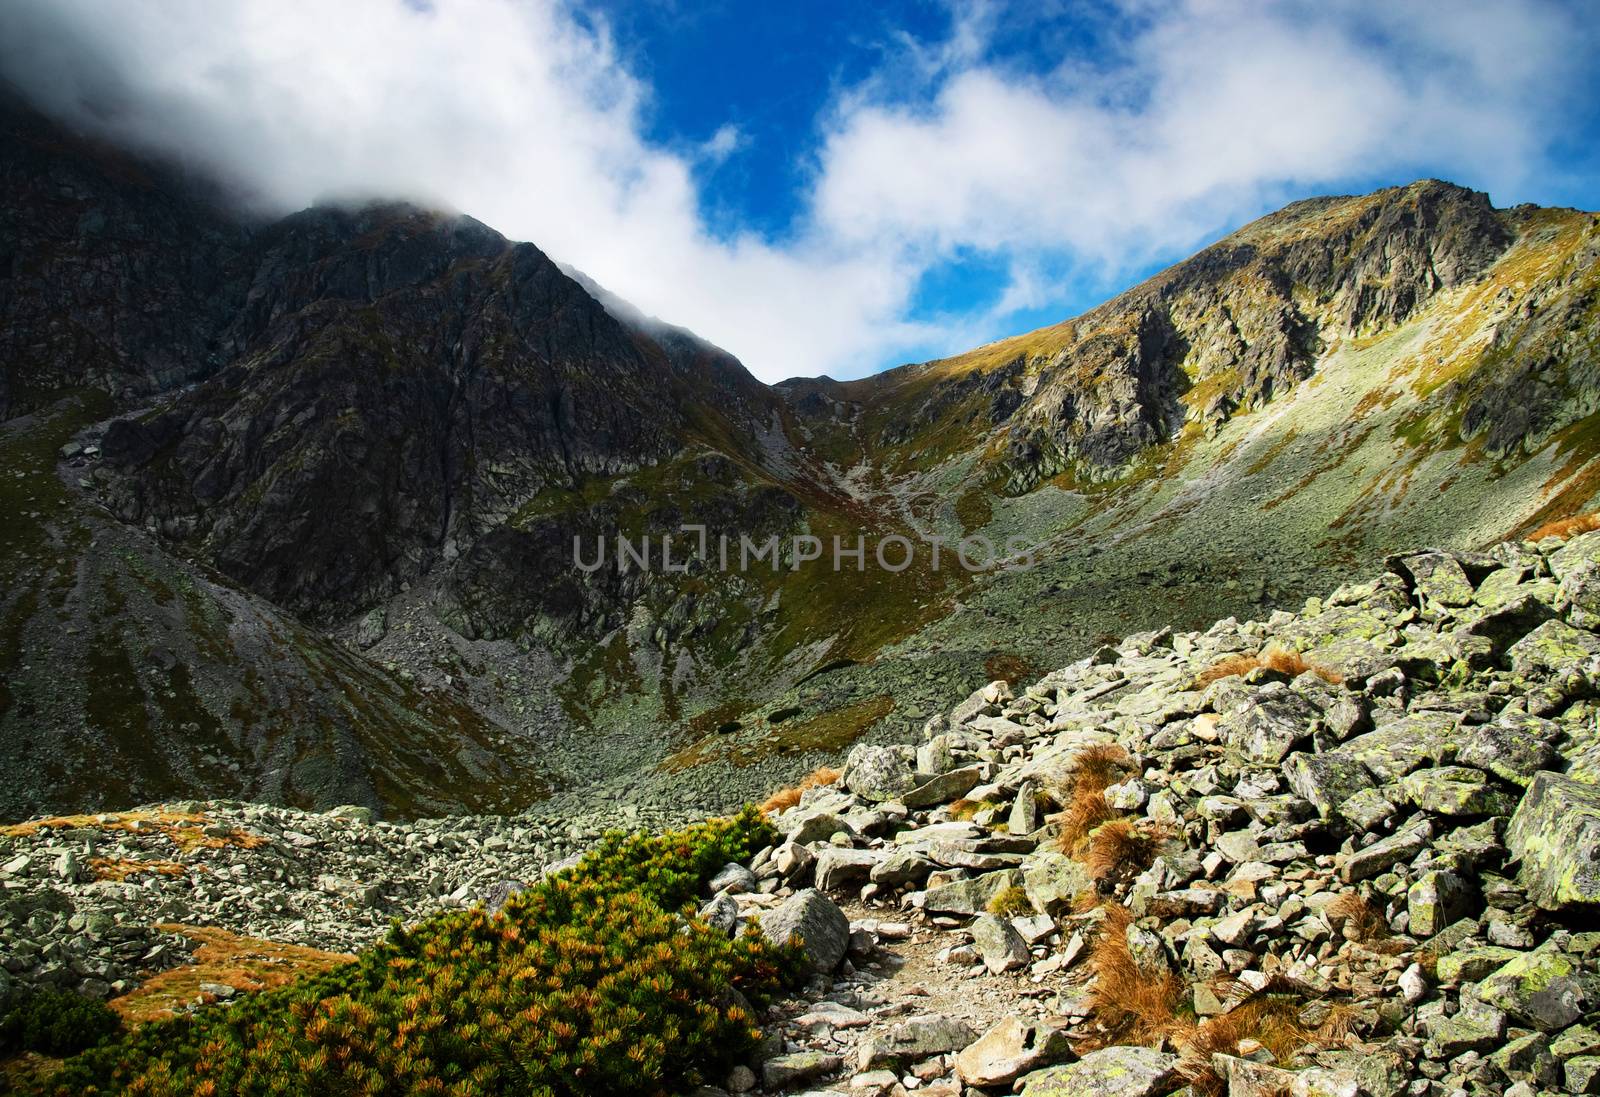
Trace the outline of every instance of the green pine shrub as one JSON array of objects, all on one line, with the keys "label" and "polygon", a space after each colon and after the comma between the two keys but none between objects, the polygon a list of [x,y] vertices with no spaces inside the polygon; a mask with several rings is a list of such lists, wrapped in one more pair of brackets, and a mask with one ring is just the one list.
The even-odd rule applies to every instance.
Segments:
[{"label": "green pine shrub", "polygon": [[120,1020],[117,1014],[102,1002],[57,989],[16,987],[0,999],[0,1057],[30,1051],[52,1056],[73,1055],[97,1044],[120,1031]]},{"label": "green pine shrub", "polygon": [[694,900],[706,880],[727,862],[744,860],[775,837],[770,825],[750,812],[660,836],[610,834],[574,867],[516,896],[496,915],[477,909],[440,915],[409,930],[396,925],[385,940],[349,964],[223,1008],[152,1024],[70,1060],[52,1082],[53,1094],[221,1097],[305,1094],[576,1097],[580,1095],[659,1094],[690,1088],[748,1056],[761,1036],[749,1008],[802,979],[797,949],[773,946],[753,932],[732,940],[692,918]]}]

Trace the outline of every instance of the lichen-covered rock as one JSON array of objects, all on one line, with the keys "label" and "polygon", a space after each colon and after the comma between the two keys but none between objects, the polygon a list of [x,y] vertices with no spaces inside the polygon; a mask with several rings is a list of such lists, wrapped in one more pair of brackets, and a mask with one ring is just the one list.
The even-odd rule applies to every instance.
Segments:
[{"label": "lichen-covered rock", "polygon": [[1423,874],[1407,891],[1407,904],[1409,933],[1416,937],[1431,937],[1470,912],[1473,895],[1471,886],[1464,878],[1450,871],[1433,870]]},{"label": "lichen-covered rock", "polygon": [[1477,767],[1515,784],[1526,786],[1538,771],[1553,768],[1558,756],[1554,748],[1546,741],[1522,727],[1503,723],[1481,725],[1473,729],[1458,751],[1458,762]]},{"label": "lichen-covered rock", "polygon": [[1035,909],[1043,913],[1053,915],[1070,910],[1078,897],[1093,890],[1093,880],[1080,862],[1056,851],[1046,851],[1031,858],[1021,873],[1022,885]]},{"label": "lichen-covered rock", "polygon": [[902,1066],[938,1055],[954,1052],[971,1044],[977,1037],[977,1033],[962,1021],[943,1016],[928,1014],[907,1019],[864,1041],[857,1054],[857,1070],[867,1071],[886,1066]]},{"label": "lichen-covered rock", "polygon": [[1508,794],[1492,786],[1484,773],[1476,768],[1457,766],[1448,766],[1417,770],[1401,780],[1401,788],[1407,799],[1418,808],[1436,815],[1451,816],[1468,816],[1506,814],[1513,809],[1515,802]]},{"label": "lichen-covered rock", "polygon": [[1309,738],[1314,731],[1312,723],[1318,712],[1307,700],[1290,691],[1284,691],[1256,700],[1224,715],[1218,726],[1229,746],[1250,760],[1263,763],[1280,763],[1295,745]]},{"label": "lichen-covered rock", "polygon": [[1022,1077],[1018,1083],[1022,1097],[1156,1097],[1169,1091],[1178,1082],[1177,1057],[1151,1048],[1122,1046],[1091,1052],[1077,1062],[1033,1072]]},{"label": "lichen-covered rock", "polygon": [[940,773],[904,792],[899,798],[909,809],[924,808],[953,801],[965,795],[981,782],[980,770],[974,766]]},{"label": "lichen-covered rock", "polygon": [[1009,921],[992,914],[984,914],[976,918],[970,927],[974,945],[990,973],[998,974],[1026,966],[1030,956],[1027,944]]},{"label": "lichen-covered rock", "polygon": [[1394,720],[1370,732],[1349,739],[1338,749],[1360,761],[1380,783],[1396,781],[1406,774],[1425,766],[1442,764],[1455,750],[1462,734],[1450,713],[1418,713]]},{"label": "lichen-covered rock", "polygon": [[1575,628],[1557,618],[1546,622],[1512,645],[1507,654],[1513,672],[1525,678],[1551,674],[1579,665],[1600,653],[1600,636]]},{"label": "lichen-covered rock", "polygon": [[1335,814],[1350,797],[1360,792],[1374,788],[1373,778],[1365,766],[1353,756],[1339,751],[1318,754],[1300,753],[1290,758],[1286,771],[1290,785],[1300,796],[1314,805],[1321,816],[1327,818]]},{"label": "lichen-covered rock", "polygon": [[924,910],[930,913],[973,915],[984,911],[993,897],[1008,888],[1022,886],[1023,873],[1015,869],[1003,869],[952,882],[928,889],[924,894]]},{"label": "lichen-covered rock", "polygon": [[1600,905],[1600,788],[1557,773],[1547,771],[1536,774],[1512,817],[1505,837],[1509,850],[1520,862],[1519,879],[1535,903],[1548,910]]},{"label": "lichen-covered rock", "polygon": [[849,754],[841,780],[843,785],[856,795],[868,800],[883,801],[894,799],[916,787],[918,782],[914,768],[916,754],[912,748],[903,746],[880,746],[864,744],[855,747]]},{"label": "lichen-covered rock", "polygon": [[1557,1031],[1572,1024],[1600,1003],[1600,976],[1582,969],[1572,957],[1552,948],[1545,948],[1520,955],[1483,980],[1478,986],[1475,996],[1487,1005],[1501,1011],[1518,1022],[1546,1032]]}]

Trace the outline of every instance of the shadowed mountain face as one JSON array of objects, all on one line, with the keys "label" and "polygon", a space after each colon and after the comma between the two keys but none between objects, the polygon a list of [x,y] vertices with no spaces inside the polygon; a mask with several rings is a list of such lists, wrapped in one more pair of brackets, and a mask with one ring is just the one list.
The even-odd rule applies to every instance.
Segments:
[{"label": "shadowed mountain face", "polygon": [[[1600,227],[1587,212],[1493,208],[1485,196],[1432,180],[1359,197],[1310,199],[1268,216],[1082,317],[958,356],[843,384],[821,379],[762,386],[725,352],[638,312],[471,219],[398,205],[309,210],[270,224],[234,215],[201,183],[70,136],[12,103],[0,111],[0,259],[0,442],[33,456],[7,501],[36,528],[7,559],[0,729],[8,755],[47,740],[60,788],[93,789],[93,753],[205,740],[206,763],[183,755],[105,802],[202,792],[260,795],[313,805],[355,799],[397,809],[523,805],[551,785],[720,803],[737,800],[863,735],[900,736],[953,691],[1069,661],[1105,634],[1199,623],[1294,600],[1383,551],[1429,540],[1470,547],[1583,508],[1596,489]],[[905,571],[818,565],[724,569],[718,542],[793,536],[1021,539],[1035,547],[1032,570],[970,573],[919,554]],[[573,566],[573,545],[679,532],[683,570]],[[59,635],[46,658],[69,675],[119,682],[110,708],[71,688],[46,697],[38,646]],[[184,613],[105,594],[150,586],[151,569],[200,599]],[[11,813],[57,802],[47,786],[15,777],[3,800]],[[239,691],[243,681],[292,683],[289,694]]]}]

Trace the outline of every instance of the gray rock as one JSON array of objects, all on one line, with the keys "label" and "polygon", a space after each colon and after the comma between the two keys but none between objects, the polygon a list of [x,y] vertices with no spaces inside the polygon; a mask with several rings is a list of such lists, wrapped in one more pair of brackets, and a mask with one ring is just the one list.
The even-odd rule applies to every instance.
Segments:
[{"label": "gray rock", "polygon": [[915,849],[896,849],[872,866],[869,876],[872,881],[887,887],[898,887],[908,885],[920,885],[937,866],[932,859]]},{"label": "gray rock", "polygon": [[1536,774],[1511,819],[1506,836],[1507,847],[1521,864],[1518,878],[1536,904],[1545,909],[1591,908],[1600,903],[1600,788],[1548,771]]},{"label": "gray rock", "polygon": [[1298,795],[1313,804],[1322,818],[1330,818],[1352,795],[1375,788],[1374,780],[1366,767],[1350,755],[1336,751],[1322,754],[1298,753],[1289,759],[1286,770],[1290,785]]},{"label": "gray rock", "polygon": [[897,1067],[961,1049],[973,1042],[977,1035],[968,1025],[958,1020],[937,1015],[929,1014],[910,1018],[891,1027],[887,1031],[874,1034],[862,1043],[857,1054],[857,1071],[868,1071],[887,1066]]},{"label": "gray rock", "polygon": [[734,935],[738,927],[739,915],[739,906],[728,894],[719,894],[701,906],[697,914],[713,928],[730,936]]},{"label": "gray rock", "polygon": [[798,937],[808,963],[814,971],[825,974],[833,971],[846,954],[850,931],[848,919],[836,904],[818,890],[808,889],[798,893],[758,917],[761,930],[768,939],[781,944]]},{"label": "gray rock", "polygon": [[898,798],[919,784],[914,770],[915,754],[911,748],[902,746],[879,746],[862,744],[853,748],[849,755],[841,780],[843,785],[856,795],[871,801],[885,801]]},{"label": "gray rock", "polygon": [[736,863],[729,863],[713,876],[709,884],[709,890],[713,895],[725,892],[747,893],[755,891],[758,882],[754,873],[744,866]]},{"label": "gray rock", "polygon": [[1486,1004],[1501,1011],[1520,1023],[1547,1032],[1556,1031],[1574,1023],[1588,1010],[1600,1004],[1600,977],[1586,970],[1570,956],[1552,949],[1546,948],[1520,955],[1479,983],[1476,996]]},{"label": "gray rock", "polygon": [[1070,1054],[1070,1045],[1064,1033],[1041,1022],[1009,1017],[997,1023],[975,1041],[962,1049],[955,1057],[956,1075],[965,1085],[983,1088],[1007,1086],[1019,1076],[1057,1062]]},{"label": "gray rock", "polygon": [[802,1051],[772,1057],[762,1063],[762,1082],[767,1089],[784,1089],[808,1082],[839,1070],[843,1064],[841,1056],[815,1051]]},{"label": "gray rock", "polygon": [[1399,786],[1407,799],[1418,808],[1436,815],[1451,816],[1473,816],[1509,813],[1515,805],[1511,796],[1492,785],[1484,771],[1464,766],[1445,766],[1417,770],[1403,778]]},{"label": "gray rock", "polygon": [[1496,723],[1481,726],[1473,730],[1460,749],[1458,759],[1462,764],[1477,767],[1515,784],[1527,786],[1537,772],[1554,767],[1558,756],[1550,744],[1523,728]]},{"label": "gray rock", "polygon": [[1448,1060],[1466,1052],[1490,1050],[1503,1040],[1507,1025],[1507,1018],[1504,1012],[1469,996],[1463,996],[1460,1011],[1450,1016],[1440,1015],[1428,1023],[1427,1055],[1438,1061]]},{"label": "gray rock", "polygon": [[981,779],[981,771],[975,767],[968,767],[939,774],[904,792],[899,798],[908,808],[915,809],[931,807],[958,799],[977,786]]},{"label": "gray rock", "polygon": [[930,913],[973,915],[984,911],[994,896],[1011,887],[1022,886],[1023,876],[1019,870],[1005,869],[955,881],[929,889],[924,894],[924,910]]},{"label": "gray rock", "polygon": [[1348,884],[1379,875],[1399,862],[1412,860],[1426,847],[1434,832],[1432,824],[1425,819],[1419,819],[1391,836],[1357,851],[1342,859],[1338,869],[1340,878]]},{"label": "gray rock", "polygon": [[815,869],[815,882],[818,889],[829,892],[834,892],[866,881],[880,856],[872,851],[828,846],[817,851]]},{"label": "gray rock", "polygon": [[984,914],[976,918],[970,927],[975,946],[988,970],[994,974],[1019,969],[1028,963],[1030,956],[1027,944],[1010,922],[991,914]]},{"label": "gray rock", "polygon": [[1440,870],[1425,872],[1407,891],[1408,932],[1415,937],[1432,937],[1470,912],[1474,891],[1467,880],[1452,872]]},{"label": "gray rock", "polygon": [[1556,673],[1578,665],[1600,653],[1600,638],[1593,633],[1576,629],[1562,621],[1556,619],[1547,621],[1511,646],[1507,653],[1513,672],[1518,676],[1526,678]]},{"label": "gray rock", "polygon": [[1089,1053],[1077,1062],[1030,1073],[1019,1079],[1017,1091],[1024,1097],[1157,1097],[1168,1092],[1178,1084],[1177,1057],[1154,1049],[1141,1047],[1112,1047]]},{"label": "gray rock", "polygon": [[1036,855],[1029,860],[1020,875],[1022,885],[1035,910],[1053,916],[1070,911],[1078,896],[1093,889],[1093,881],[1084,866],[1075,860],[1055,851],[1047,851]]},{"label": "gray rock", "polygon": [[1274,764],[1282,761],[1295,746],[1311,736],[1317,711],[1308,701],[1296,694],[1286,691],[1271,697],[1256,700],[1224,716],[1217,724],[1228,746],[1238,751],[1251,761]]}]

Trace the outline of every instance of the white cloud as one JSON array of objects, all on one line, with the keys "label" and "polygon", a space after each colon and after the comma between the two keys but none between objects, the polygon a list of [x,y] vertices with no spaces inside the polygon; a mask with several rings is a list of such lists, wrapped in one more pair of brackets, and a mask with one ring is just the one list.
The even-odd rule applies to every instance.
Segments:
[{"label": "white cloud", "polygon": [[[895,355],[963,348],[954,340],[1003,334],[1010,311],[1061,299],[1039,272],[1077,263],[1112,275],[1178,252],[1271,203],[1345,179],[1405,172],[1421,165],[1510,192],[1545,164],[1544,146],[1562,128],[1561,94],[1593,53],[1593,35],[1571,10],[1537,1],[1425,4],[1128,0],[1124,36],[1094,58],[1071,56],[1047,76],[1020,75],[986,58],[1000,7],[960,5],[946,42],[900,42],[884,76],[845,90],[822,118],[813,186],[793,231],[779,240],[704,221],[695,171],[741,154],[746,138],[731,122],[685,153],[655,146],[642,135],[653,92],[630,74],[600,23],[576,20],[561,0],[440,0],[421,8],[393,0],[166,0],[108,5],[98,0],[12,0],[0,6],[0,67],[59,112],[221,170],[268,208],[291,209],[325,197],[403,196],[452,205],[583,270],[647,312],[693,328],[738,354],[765,379],[805,373],[857,374]],[[958,247],[1002,255],[1012,280],[967,313],[920,324],[907,316],[919,277]]]}]

